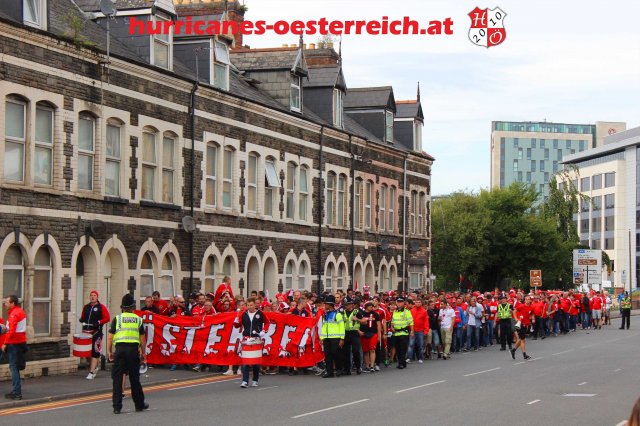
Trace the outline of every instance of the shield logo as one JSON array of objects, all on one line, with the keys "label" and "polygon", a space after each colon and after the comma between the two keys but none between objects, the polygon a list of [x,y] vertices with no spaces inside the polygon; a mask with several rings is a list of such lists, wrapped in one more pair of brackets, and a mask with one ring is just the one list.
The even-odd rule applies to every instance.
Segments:
[{"label": "shield logo", "polygon": [[471,27],[468,34],[470,40],[473,44],[487,48],[501,44],[506,38],[506,31],[504,27],[504,19],[507,15],[503,10],[498,7],[491,9],[481,9],[477,7],[468,14],[471,19]]}]

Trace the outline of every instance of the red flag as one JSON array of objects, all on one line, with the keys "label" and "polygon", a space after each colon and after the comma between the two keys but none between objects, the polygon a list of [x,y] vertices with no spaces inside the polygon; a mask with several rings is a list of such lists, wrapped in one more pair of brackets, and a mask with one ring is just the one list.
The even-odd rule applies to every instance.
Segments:
[{"label": "red flag", "polygon": [[355,287],[354,291],[358,291],[359,287],[358,285],[358,281],[356,280],[355,285]]}]

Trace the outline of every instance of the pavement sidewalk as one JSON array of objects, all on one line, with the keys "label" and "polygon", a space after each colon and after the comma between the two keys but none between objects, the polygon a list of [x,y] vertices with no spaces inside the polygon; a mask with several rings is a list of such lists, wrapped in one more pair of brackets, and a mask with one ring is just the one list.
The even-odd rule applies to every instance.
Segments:
[{"label": "pavement sidewalk", "polygon": [[[112,391],[111,371],[99,370],[97,377],[92,380],[86,380],[87,370],[81,369],[75,373],[66,375],[40,377],[24,379],[22,383],[22,390],[23,400],[15,401],[4,399],[4,394],[11,391],[11,381],[0,382],[0,410],[16,407],[93,395]],[[196,372],[191,369],[187,370],[180,368],[175,371],[170,371],[169,367],[163,368],[154,367],[149,369],[146,374],[141,375],[141,382],[143,386],[149,386],[183,381],[208,377],[220,376],[221,373]],[[127,388],[130,386],[127,381]]]}]

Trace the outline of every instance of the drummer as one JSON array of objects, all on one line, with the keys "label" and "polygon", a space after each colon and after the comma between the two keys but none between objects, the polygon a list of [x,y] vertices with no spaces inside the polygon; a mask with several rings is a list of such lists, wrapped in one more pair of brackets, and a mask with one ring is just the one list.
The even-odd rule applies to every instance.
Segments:
[{"label": "drummer", "polygon": [[110,315],[108,309],[98,301],[99,293],[95,290],[90,291],[90,302],[83,307],[79,320],[82,324],[82,328],[83,332],[92,335],[92,344],[91,355],[89,358],[89,372],[86,379],[91,380],[95,379],[98,369],[98,361],[101,355],[103,334],[102,327],[110,321]]},{"label": "drummer", "polygon": [[[265,324],[264,317],[264,313],[257,311],[255,298],[251,297],[246,302],[246,309],[241,317],[241,321],[237,323],[236,327],[242,327],[243,342],[249,339],[260,339],[265,335],[264,328]],[[242,365],[242,379],[241,388],[248,388],[249,374],[249,365]],[[253,373],[253,379],[250,387],[257,387],[260,370],[260,365],[256,364],[251,366]]]}]

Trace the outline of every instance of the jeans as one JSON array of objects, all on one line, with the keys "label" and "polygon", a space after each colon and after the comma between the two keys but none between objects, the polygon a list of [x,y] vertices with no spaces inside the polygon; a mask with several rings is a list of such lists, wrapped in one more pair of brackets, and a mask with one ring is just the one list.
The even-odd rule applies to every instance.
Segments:
[{"label": "jeans", "polygon": [[455,331],[455,352],[459,352],[462,349],[464,340],[463,339],[463,327],[456,327],[454,333]]},{"label": "jeans", "polygon": [[431,342],[433,349],[434,350],[438,349],[436,348],[441,345],[441,341],[440,330],[436,329],[433,329],[431,334],[432,338],[432,342]]},{"label": "jeans", "polygon": [[424,360],[424,332],[415,332],[413,337],[410,337],[409,346],[407,356],[408,359],[413,359],[414,351],[414,347],[416,351],[416,356],[418,360]]},{"label": "jeans", "polygon": [[476,326],[467,325],[467,333],[466,349],[470,349],[470,347],[472,344],[477,351],[479,344],[479,333],[480,327]]},{"label": "jeans", "polygon": [[19,345],[7,344],[6,349],[12,380],[12,393],[16,395],[21,395],[21,383],[20,372],[18,368],[18,350],[22,350]]},{"label": "jeans", "polygon": [[489,345],[493,345],[494,324],[494,320],[488,320],[486,323],[486,332],[484,336],[484,344],[485,346]]},{"label": "jeans", "polygon": [[242,381],[248,383],[249,379],[250,370],[250,366],[252,369],[253,377],[253,381],[258,382],[260,370],[260,365],[256,364],[251,366],[247,365],[242,365],[241,370],[242,368]]},{"label": "jeans", "polygon": [[590,312],[582,312],[581,314],[582,328],[585,329],[589,327],[590,327]]}]

